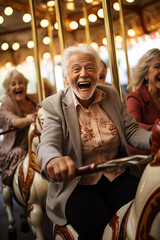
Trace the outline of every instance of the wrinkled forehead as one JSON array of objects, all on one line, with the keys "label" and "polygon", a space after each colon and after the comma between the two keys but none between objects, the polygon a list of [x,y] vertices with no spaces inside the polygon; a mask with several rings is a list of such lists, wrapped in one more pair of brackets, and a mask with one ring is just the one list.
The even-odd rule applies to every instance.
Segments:
[{"label": "wrinkled forehead", "polygon": [[77,52],[73,53],[69,56],[68,64],[68,67],[72,66],[70,65],[75,65],[75,64],[79,65],[90,64],[96,66],[97,66],[96,60],[95,60],[94,56],[91,55],[87,53]]}]

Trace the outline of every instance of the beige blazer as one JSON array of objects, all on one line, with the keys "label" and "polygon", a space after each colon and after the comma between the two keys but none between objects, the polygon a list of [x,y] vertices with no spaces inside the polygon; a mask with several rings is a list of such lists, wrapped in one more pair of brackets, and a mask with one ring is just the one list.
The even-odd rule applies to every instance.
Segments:
[{"label": "beige blazer", "polygon": [[[45,167],[48,161],[53,158],[68,155],[75,161],[77,167],[81,166],[82,162],[82,154],[79,121],[72,97],[71,89],[69,87],[45,99],[42,103],[45,118],[44,123],[44,127],[42,132],[41,141],[37,149],[37,157],[42,169],[41,173],[43,177],[47,178]],[[127,142],[135,147],[139,147],[143,149],[150,149],[149,138],[151,133],[139,127],[137,123],[131,115],[127,111],[121,102],[118,93],[114,87],[105,85],[99,85],[98,88],[102,89],[106,94],[106,99],[101,100],[100,104],[106,114],[109,115],[116,126],[118,130],[121,142],[120,145],[119,157],[130,155]],[[81,177],[76,177],[72,181],[49,183],[46,206],[47,213],[51,221],[59,225],[63,225],[66,224],[65,207],[67,200],[71,193],[78,183]],[[132,171],[136,174],[140,176],[139,170],[137,167],[133,167]]]}]

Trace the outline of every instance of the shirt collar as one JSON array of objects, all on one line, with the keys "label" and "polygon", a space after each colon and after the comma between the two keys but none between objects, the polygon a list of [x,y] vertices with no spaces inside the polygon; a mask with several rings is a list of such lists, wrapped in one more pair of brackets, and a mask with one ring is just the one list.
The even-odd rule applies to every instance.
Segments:
[{"label": "shirt collar", "polygon": [[[95,90],[94,97],[94,101],[90,104],[93,105],[94,103],[98,103],[99,102],[106,97],[106,93],[103,91],[97,88]],[[82,107],[77,98],[72,89],[71,90],[72,94],[75,107],[79,106],[78,105]]]}]

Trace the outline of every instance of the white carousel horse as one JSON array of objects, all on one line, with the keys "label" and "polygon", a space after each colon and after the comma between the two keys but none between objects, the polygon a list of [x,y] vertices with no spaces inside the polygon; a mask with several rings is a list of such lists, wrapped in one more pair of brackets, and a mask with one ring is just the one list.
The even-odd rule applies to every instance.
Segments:
[{"label": "white carousel horse", "polygon": [[[42,177],[40,173],[40,167],[37,161],[35,153],[38,145],[40,141],[40,133],[42,128],[44,117],[41,109],[39,109],[35,122],[30,125],[28,136],[29,145],[28,148],[28,152],[24,160],[20,162],[16,169],[13,179],[13,194],[18,203],[26,209],[29,216],[28,220],[31,226],[33,232],[36,236],[36,240],[45,240],[43,229],[43,215],[45,208],[46,195],[47,195],[48,182],[44,179]],[[6,210],[8,217],[9,225],[8,230],[9,228],[10,233],[15,232],[15,220],[13,214],[11,202],[11,197],[12,197],[10,189],[6,188],[1,192],[4,196],[4,202]],[[12,234],[9,238],[13,238]],[[27,216],[27,214],[24,215]]]},{"label": "white carousel horse", "polygon": [[[113,217],[109,223],[104,230],[102,240],[160,240],[160,120],[157,120],[154,129],[153,134],[152,153],[157,155],[144,156],[140,155],[119,159],[119,162],[114,160],[111,161],[106,164],[99,165],[98,168],[109,167],[114,167],[118,164],[119,166],[132,165],[130,164],[138,165],[142,163],[149,162],[146,167],[143,173],[138,186],[136,194],[135,199],[122,207]],[[69,225],[63,226],[54,225],[54,233],[53,240],[78,240],[78,235],[74,229]],[[89,170],[93,172],[98,167],[92,164],[92,165],[81,168],[82,172],[86,172]],[[140,163],[140,159],[143,161]]]}]

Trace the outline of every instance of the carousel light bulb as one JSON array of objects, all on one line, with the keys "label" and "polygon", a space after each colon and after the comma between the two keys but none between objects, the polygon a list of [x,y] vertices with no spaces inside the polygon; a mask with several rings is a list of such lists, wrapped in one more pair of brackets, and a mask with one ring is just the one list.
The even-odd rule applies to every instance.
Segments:
[{"label": "carousel light bulb", "polygon": [[69,23],[69,27],[73,30],[77,29],[78,27],[78,23],[75,21],[73,21]]},{"label": "carousel light bulb", "polygon": [[129,29],[128,31],[128,35],[131,37],[134,37],[135,35],[135,31],[133,29]]},{"label": "carousel light bulb", "polygon": [[12,15],[13,11],[14,10],[10,7],[6,7],[4,10],[5,15],[9,16]]},{"label": "carousel light bulb", "polygon": [[1,49],[4,51],[8,50],[9,46],[9,44],[5,42],[5,44],[4,42],[1,46]]},{"label": "carousel light bulb", "polygon": [[159,38],[160,37],[160,33],[158,32],[159,31],[155,32],[156,37]]},{"label": "carousel light bulb", "polygon": [[105,52],[106,51],[106,47],[105,46],[101,46],[99,47],[100,51],[101,52]]},{"label": "carousel light bulb", "polygon": [[81,18],[79,21],[80,25],[85,26],[86,24],[86,19],[85,18]]},{"label": "carousel light bulb", "polygon": [[7,69],[11,67],[12,65],[12,63],[10,62],[6,62],[5,66]]},{"label": "carousel light bulb", "polygon": [[143,41],[142,37],[138,37],[138,42],[143,42]]},{"label": "carousel light bulb", "polygon": [[22,72],[23,70],[23,68],[21,64],[20,64],[15,68],[19,71]]},{"label": "carousel light bulb", "polygon": [[0,23],[1,25],[4,21],[4,19],[1,15],[0,17]]},{"label": "carousel light bulb", "polygon": [[14,42],[16,43],[13,43],[12,48],[15,52],[16,51],[20,48],[20,44],[18,42]]},{"label": "carousel light bulb", "polygon": [[59,55],[57,54],[54,58],[55,62],[60,63],[61,61],[61,55]]},{"label": "carousel light bulb", "polygon": [[107,45],[107,38],[103,38],[102,41],[103,44],[106,45]]},{"label": "carousel light bulb", "polygon": [[85,0],[86,3],[92,3],[94,1],[92,0]]},{"label": "carousel light bulb", "polygon": [[31,39],[31,41],[28,41],[27,46],[30,50],[31,49],[34,47],[34,43]]},{"label": "carousel light bulb", "polygon": [[104,18],[104,14],[103,9],[99,9],[97,13],[97,14],[100,18]]},{"label": "carousel light bulb", "polygon": [[50,37],[47,36],[43,38],[43,43],[46,45],[50,44]]},{"label": "carousel light bulb", "polygon": [[117,43],[118,42],[121,43],[122,41],[122,37],[120,35],[116,35],[115,39]]},{"label": "carousel light bulb", "polygon": [[25,13],[27,14],[24,14],[22,18],[23,20],[23,22],[28,23],[31,21],[31,15],[29,13]]},{"label": "carousel light bulb", "polygon": [[47,4],[48,7],[52,7],[55,6],[55,1],[48,1]]},{"label": "carousel light bulb", "polygon": [[92,22],[96,22],[97,20],[97,16],[94,14],[90,14],[88,17],[89,21]]},{"label": "carousel light bulb", "polygon": [[135,39],[130,39],[131,44],[134,45],[136,43]]},{"label": "carousel light bulb", "polygon": [[49,23],[47,19],[42,19],[40,22],[41,27],[45,28],[48,27]]},{"label": "carousel light bulb", "polygon": [[47,60],[51,58],[51,54],[49,52],[45,52],[43,55],[43,59],[46,59]]},{"label": "carousel light bulb", "polygon": [[27,56],[26,61],[26,62],[30,63],[33,62],[33,56]]},{"label": "carousel light bulb", "polygon": [[119,3],[117,2],[116,1],[113,5],[114,10],[119,11],[120,9]]},{"label": "carousel light bulb", "polygon": [[134,0],[126,0],[126,2],[130,3],[134,2]]},{"label": "carousel light bulb", "polygon": [[75,10],[75,4],[73,2],[69,2],[69,4],[68,2],[66,6],[67,8],[67,9],[71,11]]},{"label": "carousel light bulb", "polygon": [[92,42],[91,45],[94,49],[98,49],[98,44],[96,42]]},{"label": "carousel light bulb", "polygon": [[150,40],[150,36],[145,34],[145,38],[146,42],[148,40]]},{"label": "carousel light bulb", "polygon": [[57,31],[58,29],[58,25],[57,21],[54,25],[54,27]]}]

